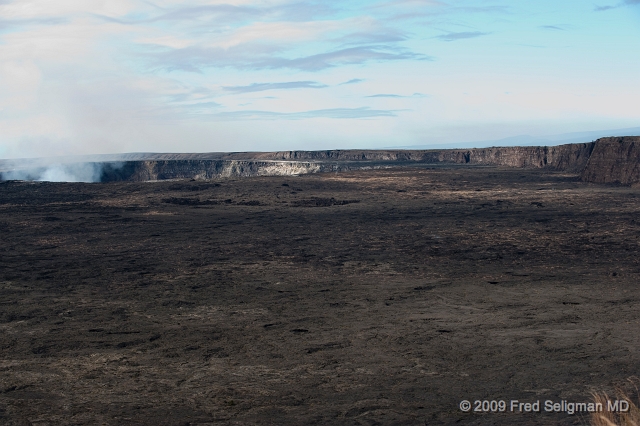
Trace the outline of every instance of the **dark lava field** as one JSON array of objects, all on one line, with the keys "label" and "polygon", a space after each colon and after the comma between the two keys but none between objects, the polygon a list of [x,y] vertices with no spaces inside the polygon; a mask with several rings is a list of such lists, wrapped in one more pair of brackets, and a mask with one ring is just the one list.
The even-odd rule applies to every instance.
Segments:
[{"label": "dark lava field", "polygon": [[281,177],[103,184],[0,182],[0,424],[15,425],[272,425],[589,424],[587,414],[547,413],[465,413],[458,406],[462,400],[590,402],[594,391],[608,391],[640,370],[640,215],[640,188],[582,183],[576,175],[542,170],[429,166]]}]

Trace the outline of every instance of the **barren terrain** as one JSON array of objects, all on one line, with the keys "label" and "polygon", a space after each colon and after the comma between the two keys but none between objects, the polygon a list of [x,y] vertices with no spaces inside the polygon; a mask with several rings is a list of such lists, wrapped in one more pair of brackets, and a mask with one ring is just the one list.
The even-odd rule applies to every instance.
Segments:
[{"label": "barren terrain", "polygon": [[577,175],[545,170],[424,166],[315,175],[198,181],[130,182],[93,184],[0,182],[0,423],[12,425],[78,424],[139,425],[266,424],[415,425],[438,424],[587,424],[586,416],[548,413],[463,413],[458,407],[460,400],[589,401],[592,393],[640,372],[640,256],[640,189],[583,183]]}]

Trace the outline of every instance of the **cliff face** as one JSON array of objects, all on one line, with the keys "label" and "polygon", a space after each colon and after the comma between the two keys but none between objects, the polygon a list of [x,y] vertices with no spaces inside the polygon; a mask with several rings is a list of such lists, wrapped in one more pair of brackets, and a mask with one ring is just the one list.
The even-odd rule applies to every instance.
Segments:
[{"label": "cliff face", "polygon": [[550,147],[501,147],[461,150],[347,150],[270,152],[262,153],[240,153],[204,154],[198,160],[193,153],[186,159],[161,159],[163,155],[157,154],[154,160],[125,162],[120,170],[104,168],[103,180],[157,180],[187,178],[204,179],[219,177],[237,177],[271,175],[287,175],[346,170],[369,167],[371,163],[396,163],[414,162],[428,164],[452,163],[459,164],[502,166],[522,168],[544,168],[581,174],[582,179],[587,182],[632,184],[640,182],[640,137],[601,138],[595,142],[563,145]]},{"label": "cliff face", "polygon": [[[342,171],[376,167],[398,166],[409,163],[436,164],[461,164],[514,167],[519,168],[543,168],[580,174],[583,181],[598,183],[620,183],[625,185],[640,183],[640,137],[613,137],[600,139],[595,142],[563,145],[551,147],[497,147],[477,149],[427,150],[344,150],[223,153],[189,154],[127,154],[120,156],[124,161],[93,161],[59,166],[57,171],[67,175],[82,173],[90,177],[79,178],[75,181],[142,181],[176,179],[208,179],[224,177],[241,177],[275,175],[291,175],[332,171]],[[0,179],[48,180],[45,176],[52,175],[50,166],[37,166],[27,162],[20,167],[16,164],[0,162]]]},{"label": "cliff face", "polygon": [[151,160],[149,161],[133,161],[109,163],[104,164],[100,178],[100,182],[121,181],[145,181],[179,179],[208,179],[224,177],[237,177],[291,175],[329,171],[337,171],[341,168],[327,164],[306,162],[220,160]]},{"label": "cliff face", "polygon": [[440,161],[447,162],[503,166],[523,168],[549,168],[555,170],[562,170],[574,172],[578,172],[584,169],[595,143],[583,143],[581,144],[570,144],[551,147],[501,147],[465,150],[446,150],[441,152],[439,156]]},{"label": "cliff face", "polygon": [[441,163],[449,163],[541,168],[545,167],[576,172],[583,170],[594,146],[593,143],[571,144],[549,147],[501,147],[463,150],[459,149],[445,150],[339,150],[317,151],[293,151],[258,153],[235,153],[225,154],[223,158],[246,159],[248,155],[252,159],[290,161],[347,161],[352,162],[367,161],[382,162],[386,161],[395,162],[416,162],[432,164]]},{"label": "cliff face", "polygon": [[635,136],[631,137],[617,137],[603,138],[598,140],[586,166],[582,173],[582,180],[597,183],[618,183],[628,185],[640,183],[640,137]]},{"label": "cliff face", "polygon": [[203,154],[201,159],[193,159],[193,154],[188,155],[187,159],[165,159],[159,154],[154,155],[156,159],[141,161],[128,161],[117,163],[105,163],[100,181],[118,181],[123,180],[144,181],[188,178],[193,179],[209,179],[219,177],[241,177],[271,175],[289,175],[330,171],[351,170],[366,167],[407,163],[439,164],[444,163],[503,166],[527,168],[547,168],[579,172],[584,168],[593,148],[594,143],[586,143],[547,147],[515,147],[460,150],[394,150],[369,150],[297,151],[257,153],[240,153],[218,154],[219,159],[206,159],[217,154]]}]

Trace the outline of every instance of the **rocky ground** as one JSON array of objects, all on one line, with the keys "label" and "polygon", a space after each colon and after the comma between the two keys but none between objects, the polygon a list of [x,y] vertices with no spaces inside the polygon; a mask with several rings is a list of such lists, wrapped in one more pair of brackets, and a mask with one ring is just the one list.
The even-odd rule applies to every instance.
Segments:
[{"label": "rocky ground", "polygon": [[461,412],[460,400],[590,401],[592,390],[606,390],[640,371],[640,256],[640,189],[581,183],[576,175],[538,170],[433,167],[388,169],[291,177],[260,177],[236,180],[90,184],[0,182],[0,423],[12,425],[81,424],[132,425],[275,424],[419,425],[430,424],[588,424],[587,415]]}]

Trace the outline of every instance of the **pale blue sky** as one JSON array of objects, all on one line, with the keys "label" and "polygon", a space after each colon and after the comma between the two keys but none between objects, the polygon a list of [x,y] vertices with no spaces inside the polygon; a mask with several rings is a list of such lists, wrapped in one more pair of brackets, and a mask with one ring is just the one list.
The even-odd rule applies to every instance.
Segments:
[{"label": "pale blue sky", "polygon": [[523,135],[542,135],[640,126],[640,83],[640,0],[546,1],[531,2],[402,0],[341,2],[270,0],[165,0],[151,1],[119,0],[80,2],[76,0],[0,0],[0,154],[1,158],[121,152],[188,152],[391,147],[469,142]]}]

